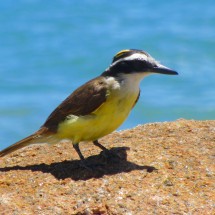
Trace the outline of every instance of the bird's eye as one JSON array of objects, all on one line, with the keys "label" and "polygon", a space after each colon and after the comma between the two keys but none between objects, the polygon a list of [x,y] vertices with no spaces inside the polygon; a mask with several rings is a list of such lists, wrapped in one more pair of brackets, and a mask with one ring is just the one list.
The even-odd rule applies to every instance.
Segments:
[{"label": "bird's eye", "polygon": [[149,68],[150,66],[148,62],[143,60],[135,60],[134,63],[134,67],[136,71],[142,71]]},{"label": "bird's eye", "polygon": [[123,71],[127,70],[128,64],[126,61],[123,61],[119,63],[118,62],[117,66],[119,70]]},{"label": "bird's eye", "polygon": [[111,69],[114,73],[118,73],[122,72],[126,73],[130,71],[131,71],[131,66],[128,62],[124,61],[120,61],[122,62],[119,62],[112,66]]}]

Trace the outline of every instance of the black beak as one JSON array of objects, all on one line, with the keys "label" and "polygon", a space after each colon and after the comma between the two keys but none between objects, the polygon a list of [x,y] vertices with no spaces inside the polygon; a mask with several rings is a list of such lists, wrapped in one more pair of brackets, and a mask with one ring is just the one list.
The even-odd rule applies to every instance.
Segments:
[{"label": "black beak", "polygon": [[152,68],[151,71],[154,73],[164,74],[171,75],[177,75],[179,74],[175,71],[171,69],[160,64],[157,66]]}]

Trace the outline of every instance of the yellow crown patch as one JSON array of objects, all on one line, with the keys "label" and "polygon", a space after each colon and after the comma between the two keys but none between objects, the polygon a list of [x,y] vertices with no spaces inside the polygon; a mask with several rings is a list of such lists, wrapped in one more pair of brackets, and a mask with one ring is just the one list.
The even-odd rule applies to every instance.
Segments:
[{"label": "yellow crown patch", "polygon": [[115,56],[117,58],[119,58],[121,55],[126,54],[124,53],[131,51],[128,49],[124,49],[126,50],[122,50],[118,52]]}]

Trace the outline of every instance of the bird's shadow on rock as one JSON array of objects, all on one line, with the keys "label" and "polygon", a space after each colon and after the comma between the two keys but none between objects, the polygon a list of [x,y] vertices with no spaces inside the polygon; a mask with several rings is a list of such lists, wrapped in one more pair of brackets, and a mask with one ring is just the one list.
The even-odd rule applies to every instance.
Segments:
[{"label": "bird's shadow on rock", "polygon": [[21,166],[17,166],[0,168],[0,171],[4,172],[12,170],[23,170],[40,171],[44,173],[49,173],[53,175],[57,179],[63,179],[70,178],[74,180],[87,180],[93,178],[99,178],[105,175],[112,175],[124,172],[129,172],[135,170],[145,170],[150,173],[157,169],[152,166],[145,166],[138,165],[127,160],[127,153],[128,147],[115,147],[110,150],[111,153],[118,155],[111,158],[106,158],[102,155],[102,151],[99,155],[94,155],[86,158],[86,163],[93,168],[89,169],[82,167],[80,160],[75,160],[58,162],[50,164],[38,164],[26,166],[25,167]]}]

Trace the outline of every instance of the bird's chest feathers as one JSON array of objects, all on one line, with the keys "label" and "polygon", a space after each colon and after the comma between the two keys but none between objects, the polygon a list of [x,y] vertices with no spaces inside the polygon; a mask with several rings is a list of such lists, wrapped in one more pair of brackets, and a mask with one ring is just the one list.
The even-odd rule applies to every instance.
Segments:
[{"label": "bird's chest feathers", "polygon": [[136,83],[131,80],[124,79],[124,80],[119,82],[114,79],[115,78],[110,78],[106,81],[108,81],[109,88],[106,102],[94,113],[100,115],[100,113],[104,114],[109,117],[116,120],[119,119],[120,121],[127,117],[127,116],[134,105],[139,93],[139,84]]},{"label": "bird's chest feathers", "polygon": [[139,93],[139,85],[134,83],[133,85],[129,82],[123,81],[125,82],[117,82],[114,78],[110,78],[106,81],[108,81],[107,99],[102,105],[89,115],[83,116],[72,116],[71,119],[62,124],[59,130],[60,136],[65,138],[69,138],[73,140],[73,142],[77,142],[89,140],[95,140],[99,138],[108,134],[116,129],[122,124],[129,114],[131,110],[134,105]]}]

